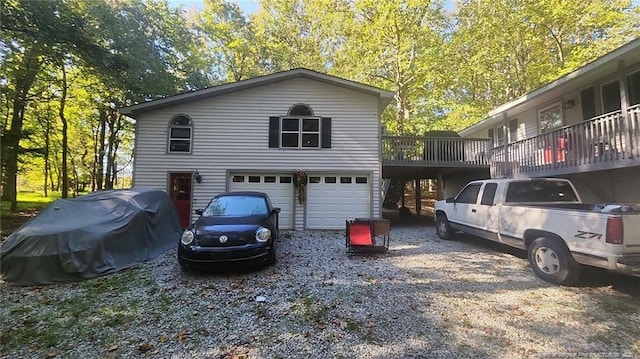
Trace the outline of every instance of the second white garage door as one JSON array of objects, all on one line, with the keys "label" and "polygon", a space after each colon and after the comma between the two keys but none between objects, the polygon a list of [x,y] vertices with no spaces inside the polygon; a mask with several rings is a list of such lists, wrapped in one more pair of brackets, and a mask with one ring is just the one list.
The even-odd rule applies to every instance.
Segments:
[{"label": "second white garage door", "polygon": [[229,191],[257,191],[266,193],[270,197],[272,204],[276,207],[280,207],[281,211],[279,217],[279,225],[280,229],[293,229],[293,180],[292,175],[268,174],[245,174],[239,173],[230,175]]},{"label": "second white garage door", "polygon": [[336,175],[309,176],[309,183],[307,188],[306,225],[308,229],[345,229],[345,219],[371,216],[371,184],[368,176],[336,174]]}]

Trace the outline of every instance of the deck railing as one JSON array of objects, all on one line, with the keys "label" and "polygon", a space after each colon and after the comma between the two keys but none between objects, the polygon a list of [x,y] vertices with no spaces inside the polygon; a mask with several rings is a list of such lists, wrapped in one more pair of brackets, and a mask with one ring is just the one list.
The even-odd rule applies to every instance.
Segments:
[{"label": "deck railing", "polygon": [[621,111],[608,113],[574,125],[564,127],[533,137],[494,148],[490,150],[491,177],[507,177],[541,171],[550,171],[564,169],[571,167],[591,167],[602,169],[613,167],[613,163],[634,158],[640,157],[640,150],[638,145],[640,141],[640,104],[628,109],[625,117]]},{"label": "deck railing", "polygon": [[487,139],[457,138],[428,138],[417,136],[382,136],[382,144],[383,164],[390,165],[415,166],[457,166],[461,167],[478,166],[489,166],[487,155],[491,142]]},{"label": "deck railing", "polygon": [[490,167],[493,178],[545,173],[545,174],[577,172],[583,169],[603,169],[624,166],[621,161],[640,160],[640,104],[627,109],[625,117],[621,111],[605,114],[577,124],[560,128],[534,137],[492,148],[490,139],[466,138],[427,138],[420,136],[382,136],[382,147],[383,165],[449,167]]}]

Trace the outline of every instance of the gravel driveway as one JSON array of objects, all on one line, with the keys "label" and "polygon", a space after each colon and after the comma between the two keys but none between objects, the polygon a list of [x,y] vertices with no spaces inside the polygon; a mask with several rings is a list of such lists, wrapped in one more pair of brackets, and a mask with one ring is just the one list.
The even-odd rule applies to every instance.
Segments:
[{"label": "gravel driveway", "polygon": [[285,232],[278,244],[279,260],[276,266],[244,273],[186,274],[179,269],[173,251],[144,265],[118,274],[79,283],[54,286],[21,288],[2,285],[2,301],[0,311],[2,356],[13,358],[293,358],[561,358],[575,357],[600,358],[640,357],[640,279],[596,270],[586,270],[586,279],[578,287],[561,287],[541,281],[529,269],[524,253],[475,238],[462,236],[455,241],[440,241],[431,226],[393,226],[391,234],[391,252],[374,257],[346,257],[343,232],[319,231]]}]

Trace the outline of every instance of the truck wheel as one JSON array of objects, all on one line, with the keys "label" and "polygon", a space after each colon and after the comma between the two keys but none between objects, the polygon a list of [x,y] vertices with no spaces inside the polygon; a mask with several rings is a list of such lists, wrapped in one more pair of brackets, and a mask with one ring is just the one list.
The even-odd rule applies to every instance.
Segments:
[{"label": "truck wheel", "polygon": [[533,241],[528,249],[528,257],[530,265],[537,276],[546,281],[557,284],[566,285],[572,285],[577,281],[580,274],[580,264],[576,262],[565,245],[560,241],[544,237],[540,237]]},{"label": "truck wheel", "polygon": [[442,214],[438,214],[436,217],[436,229],[438,237],[444,240],[447,240],[452,239],[452,231],[446,215]]}]

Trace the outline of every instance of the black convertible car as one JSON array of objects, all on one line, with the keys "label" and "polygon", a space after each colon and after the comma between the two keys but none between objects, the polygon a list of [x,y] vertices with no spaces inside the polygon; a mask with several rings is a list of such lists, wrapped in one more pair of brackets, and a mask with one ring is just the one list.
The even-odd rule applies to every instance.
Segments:
[{"label": "black convertible car", "polygon": [[276,263],[276,242],[278,235],[278,219],[280,208],[274,208],[269,198],[265,193],[257,192],[228,192],[217,195],[213,198],[204,210],[195,210],[201,216],[188,228],[182,234],[178,248],[178,262],[183,269],[202,269],[213,268],[236,263],[241,264],[245,263],[270,265]]}]

